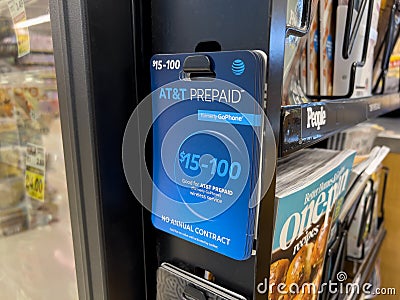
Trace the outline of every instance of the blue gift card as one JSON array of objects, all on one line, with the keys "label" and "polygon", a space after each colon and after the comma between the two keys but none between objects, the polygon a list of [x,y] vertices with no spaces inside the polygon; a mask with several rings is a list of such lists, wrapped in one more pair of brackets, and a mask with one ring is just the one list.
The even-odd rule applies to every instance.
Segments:
[{"label": "blue gift card", "polygon": [[[153,112],[153,175],[152,220],[155,227],[176,236],[237,260],[244,260],[251,256],[256,214],[256,204],[260,196],[258,190],[258,179],[260,172],[260,152],[263,123],[262,105],[264,92],[265,59],[253,51],[232,51],[207,53],[155,55],[151,61],[151,68]],[[209,61],[210,72],[203,73],[202,65],[193,64],[184,70],[185,61],[194,55]]]}]

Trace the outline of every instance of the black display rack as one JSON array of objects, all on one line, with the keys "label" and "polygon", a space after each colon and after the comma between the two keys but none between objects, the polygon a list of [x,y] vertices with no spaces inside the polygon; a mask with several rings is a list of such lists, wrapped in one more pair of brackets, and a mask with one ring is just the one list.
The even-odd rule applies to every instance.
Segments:
[{"label": "black display rack", "polygon": [[[309,25],[304,23],[304,28],[287,28],[287,1],[277,0],[219,1],[191,0],[135,0],[129,1],[51,0],[50,2],[65,156],[80,299],[156,299],[156,271],[162,262],[168,262],[195,274],[205,269],[214,275],[217,284],[255,300],[268,299],[267,295],[257,293],[257,285],[269,278],[273,232],[276,212],[275,201],[275,178],[261,203],[257,239],[255,245],[256,255],[245,261],[236,261],[159,231],[153,228],[148,211],[141,207],[130,192],[124,176],[121,159],[123,134],[131,112],[150,91],[149,61],[153,54],[229,50],[263,50],[268,56],[266,113],[272,126],[280,156],[284,156],[320,141],[346,128],[400,107],[399,94],[374,96],[369,98],[333,100],[286,107],[281,107],[283,79],[285,40],[288,34],[300,33],[304,35]],[[317,128],[307,128],[307,112],[308,108],[326,111],[326,124]],[[309,9],[303,19],[309,20]]]},{"label": "black display rack", "polygon": [[[332,135],[357,124],[380,116],[396,109],[400,107],[400,94],[377,95],[366,98],[335,100],[307,103],[306,104],[282,107],[282,114],[280,150],[280,156],[284,156],[299,150],[310,146]],[[318,112],[322,110],[325,114],[324,124],[317,126],[313,126],[309,122],[308,117],[309,111]]]},{"label": "black display rack", "polygon": [[[233,3],[227,0],[205,5],[200,1],[172,1],[152,0],[152,53],[171,53],[221,50],[260,49],[268,53],[267,106],[266,112],[278,141],[279,155],[283,156],[309,146],[337,132],[400,107],[400,94],[378,96],[360,99],[347,99],[316,102],[295,106],[281,107],[283,78],[282,73],[285,38],[290,34],[305,31],[291,29],[286,26],[287,2],[278,0],[264,1],[255,0]],[[266,295],[257,293],[257,285],[269,278],[273,226],[275,218],[275,184],[273,183],[269,191],[261,203],[256,255],[244,262],[232,260],[164,233],[155,232],[157,244],[157,263],[170,262],[194,273],[197,268],[211,272],[215,277],[218,284],[244,295],[250,299],[265,299]],[[320,110],[322,106],[326,113],[326,124],[318,128],[307,128],[307,109]],[[309,27],[306,20],[304,25],[306,32]],[[147,274],[152,278],[155,270]]]},{"label": "black display rack", "polygon": [[[382,223],[379,230],[374,239],[373,244],[374,245],[372,249],[365,258],[363,262],[359,267],[357,272],[354,277],[351,283],[356,284],[361,288],[369,280],[375,266],[375,263],[384,240],[386,234],[386,230],[383,223]],[[356,300],[361,299],[362,294],[354,292],[350,294],[345,296],[341,300]]]},{"label": "black display rack", "polygon": [[[283,75],[284,51],[286,32],[286,17],[287,5],[286,1],[271,1],[251,0],[246,2],[225,0],[204,3],[203,1],[153,0],[151,4],[152,30],[152,53],[181,53],[198,51],[233,50],[261,49],[269,55],[267,82],[269,86],[282,86]],[[150,230],[154,234],[157,247],[157,262],[152,271],[147,273],[150,281],[154,281],[153,277],[159,264],[163,262],[169,262],[194,273],[196,269],[207,270],[213,274],[217,284],[243,295],[249,299],[264,299],[268,296],[264,294],[256,294],[257,284],[269,279],[269,269],[272,247],[272,238],[275,210],[274,204],[275,190],[274,182],[261,204],[259,222],[259,234],[255,248],[257,254],[246,261],[236,261],[164,233]],[[267,113],[277,140],[280,129],[281,89],[268,88],[267,99],[275,99],[267,103]]]}]

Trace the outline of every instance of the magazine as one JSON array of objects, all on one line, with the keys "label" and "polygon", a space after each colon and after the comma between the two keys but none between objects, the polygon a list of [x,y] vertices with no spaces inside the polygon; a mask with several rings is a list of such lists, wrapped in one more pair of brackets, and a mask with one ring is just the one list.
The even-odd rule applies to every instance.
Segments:
[{"label": "magazine", "polygon": [[[276,191],[277,211],[273,241],[273,250],[270,270],[269,299],[304,299],[317,299],[319,287],[321,283],[325,255],[329,233],[331,228],[332,220],[336,218],[335,205],[345,196],[350,178],[355,152],[350,150],[340,151],[317,149],[305,149],[279,162],[277,170],[277,187]],[[278,287],[283,282],[285,289]]]}]

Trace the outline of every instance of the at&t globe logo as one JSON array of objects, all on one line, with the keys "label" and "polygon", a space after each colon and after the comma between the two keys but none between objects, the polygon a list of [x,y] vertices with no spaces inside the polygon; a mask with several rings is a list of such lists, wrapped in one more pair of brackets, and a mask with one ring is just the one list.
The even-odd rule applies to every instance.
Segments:
[{"label": "at&t globe logo", "polygon": [[243,74],[245,70],[245,64],[241,59],[237,59],[233,61],[232,66],[232,71],[234,75],[239,76]]}]

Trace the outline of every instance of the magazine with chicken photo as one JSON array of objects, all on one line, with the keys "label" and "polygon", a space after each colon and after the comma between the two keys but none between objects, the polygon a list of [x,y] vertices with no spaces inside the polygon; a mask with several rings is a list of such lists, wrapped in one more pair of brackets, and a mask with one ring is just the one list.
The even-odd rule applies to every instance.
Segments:
[{"label": "magazine with chicken photo", "polygon": [[336,203],[342,201],[346,193],[355,155],[354,151],[337,151],[317,149],[307,149],[286,159],[278,164],[277,193],[276,199],[277,203],[277,214],[273,242],[273,250],[270,270],[269,293],[269,300],[288,299],[317,299],[322,277],[326,248]]}]

